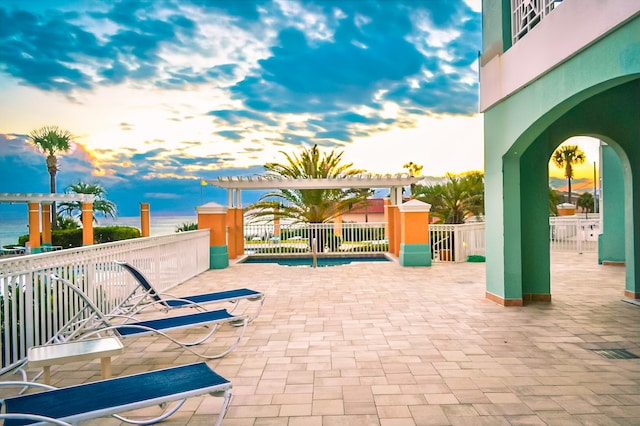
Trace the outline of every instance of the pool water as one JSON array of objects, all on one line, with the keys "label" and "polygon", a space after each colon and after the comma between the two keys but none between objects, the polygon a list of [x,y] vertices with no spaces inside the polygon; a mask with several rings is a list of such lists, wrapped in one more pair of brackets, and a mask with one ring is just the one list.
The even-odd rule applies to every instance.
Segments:
[{"label": "pool water", "polygon": [[[279,258],[259,257],[249,257],[241,263],[254,264],[276,264],[284,266],[305,267],[311,267],[313,263],[312,257]],[[355,262],[387,262],[390,260],[385,257],[370,257],[319,257],[317,260],[317,267],[325,267],[345,265]]]}]

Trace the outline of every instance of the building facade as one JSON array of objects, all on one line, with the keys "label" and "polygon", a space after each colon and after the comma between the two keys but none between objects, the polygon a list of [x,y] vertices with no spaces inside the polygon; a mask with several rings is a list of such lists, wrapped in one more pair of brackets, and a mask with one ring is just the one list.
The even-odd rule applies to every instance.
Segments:
[{"label": "building facade", "polygon": [[[487,297],[503,305],[521,305],[528,300],[551,301],[548,207],[548,161],[557,146],[572,136],[590,136],[605,141],[619,162],[614,172],[620,173],[623,188],[618,196],[603,194],[603,216],[615,209],[623,210],[621,221],[609,223],[610,235],[622,234],[625,238],[607,238],[605,229],[602,259],[608,257],[607,248],[618,250],[617,257],[623,256],[626,267],[626,297],[640,298],[640,113],[640,2],[624,0],[483,0],[483,50],[480,57],[480,108],[485,118],[485,172]],[[603,182],[607,179],[605,168]]]}]

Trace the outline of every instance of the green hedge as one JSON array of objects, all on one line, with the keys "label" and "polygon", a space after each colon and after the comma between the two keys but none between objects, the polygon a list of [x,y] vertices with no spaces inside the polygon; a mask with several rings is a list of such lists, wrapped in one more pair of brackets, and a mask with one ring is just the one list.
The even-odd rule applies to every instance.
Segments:
[{"label": "green hedge", "polygon": [[[105,227],[94,227],[94,244],[131,239],[140,237],[140,230],[134,227],[120,226],[109,226]],[[80,247],[83,245],[82,240],[82,229],[73,229],[69,230],[52,230],[52,245],[67,248]],[[29,241],[29,235],[22,235],[18,241],[18,245],[23,246]]]}]

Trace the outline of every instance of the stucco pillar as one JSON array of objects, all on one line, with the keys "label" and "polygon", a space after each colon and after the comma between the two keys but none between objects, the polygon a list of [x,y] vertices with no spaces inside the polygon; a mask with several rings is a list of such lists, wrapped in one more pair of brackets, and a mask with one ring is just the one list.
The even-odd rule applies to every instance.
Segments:
[{"label": "stucco pillar", "polygon": [[229,259],[233,259],[237,257],[238,254],[236,241],[237,243],[236,235],[237,231],[236,216],[236,208],[229,208],[226,213],[226,224],[228,231],[228,255]]},{"label": "stucco pillar", "polygon": [[574,204],[567,203],[564,203],[557,205],[558,216],[573,216],[575,215],[576,207]]},{"label": "stucco pillar", "polygon": [[431,205],[417,200],[411,200],[399,206],[400,222],[400,248],[399,261],[402,266],[431,266],[432,262],[431,255],[431,247],[429,237],[429,214]]},{"label": "stucco pillar", "polygon": [[40,233],[40,214],[39,203],[33,202],[29,202],[28,205],[29,231],[29,245],[31,253],[37,253],[41,252]]},{"label": "stucco pillar", "polygon": [[198,219],[198,229],[210,229],[210,269],[223,269],[229,266],[229,259],[227,243],[226,225],[227,221],[227,208],[212,202],[196,207]]},{"label": "stucco pillar", "polygon": [[83,245],[91,245],[94,243],[93,228],[93,203],[89,202],[82,202],[82,214],[83,236]]},{"label": "stucco pillar", "polygon": [[340,237],[342,237],[342,229],[343,219],[342,215],[340,215],[335,218],[334,227],[334,235]]},{"label": "stucco pillar", "polygon": [[244,254],[244,210],[240,207],[236,207],[235,212],[236,217],[235,218],[236,233],[235,234],[235,246],[236,256],[240,256]]},{"label": "stucco pillar", "polygon": [[140,202],[141,228],[141,237],[150,237],[150,204],[147,202]]},{"label": "stucco pillar", "polygon": [[52,246],[51,221],[51,204],[47,203],[42,203],[41,208],[42,209],[41,216],[42,231],[41,238],[43,246]]}]

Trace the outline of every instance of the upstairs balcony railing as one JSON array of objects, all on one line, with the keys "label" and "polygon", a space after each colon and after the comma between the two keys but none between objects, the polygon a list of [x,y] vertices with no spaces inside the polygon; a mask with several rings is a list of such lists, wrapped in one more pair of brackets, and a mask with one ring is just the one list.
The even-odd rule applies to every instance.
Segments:
[{"label": "upstairs balcony railing", "polygon": [[512,17],[511,21],[512,33],[512,43],[514,44],[523,37],[549,13],[563,1],[561,0],[511,0],[511,5]]}]

